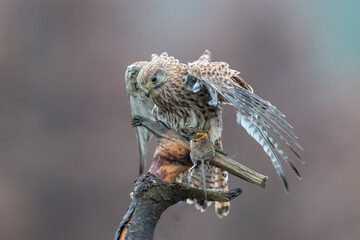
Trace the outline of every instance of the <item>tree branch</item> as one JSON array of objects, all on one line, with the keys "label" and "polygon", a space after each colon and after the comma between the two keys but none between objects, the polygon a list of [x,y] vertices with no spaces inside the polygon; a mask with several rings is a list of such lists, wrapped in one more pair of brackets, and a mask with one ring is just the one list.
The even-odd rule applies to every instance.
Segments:
[{"label": "tree branch", "polygon": [[[221,169],[225,170],[231,174],[236,176],[246,181],[265,188],[268,177],[255,171],[228,157],[226,153],[221,150],[217,149],[215,156],[209,163],[214,166],[220,167]],[[190,144],[188,139],[180,135],[174,131],[168,128],[160,122],[156,122],[140,116],[135,115],[132,121],[132,125],[135,127],[139,127],[141,126],[146,128],[155,135],[160,143],[163,139],[167,139],[166,145],[171,145],[175,144],[182,148],[183,148],[184,152],[190,152]],[[167,147],[164,149],[172,149],[172,147]],[[188,163],[191,164],[191,161]]]},{"label": "tree branch", "polygon": [[[138,178],[135,183],[132,201],[115,235],[115,240],[121,240],[125,239],[130,240],[136,239],[147,240],[153,239],[153,236],[156,225],[161,215],[168,207],[188,198],[195,198],[201,200],[205,200],[205,194],[204,190],[190,187],[179,183],[169,183],[164,181],[149,173],[142,177]],[[224,192],[217,190],[207,190],[207,200],[225,202],[233,199],[241,194],[242,190],[239,188],[228,192]]]},{"label": "tree branch", "polygon": [[[131,240],[135,239],[148,240],[152,239],[156,225],[162,213],[170,206],[188,198],[192,199],[205,200],[205,193],[203,189],[194,188],[175,182],[181,173],[185,171],[193,165],[190,156],[190,145],[189,140],[170,129],[160,122],[156,122],[140,116],[134,116],[132,123],[134,127],[145,127],[155,135],[157,139],[157,144],[152,164],[147,174],[143,177],[136,180],[133,194],[133,198],[123,219],[115,235],[115,240]],[[217,150],[214,158],[208,164],[219,167],[228,172],[249,182],[262,187],[266,186],[267,177],[250,169],[231,159],[221,150]],[[225,193],[220,190],[210,189],[205,190],[207,195],[206,200],[223,202],[231,200],[241,194],[240,188]]]}]

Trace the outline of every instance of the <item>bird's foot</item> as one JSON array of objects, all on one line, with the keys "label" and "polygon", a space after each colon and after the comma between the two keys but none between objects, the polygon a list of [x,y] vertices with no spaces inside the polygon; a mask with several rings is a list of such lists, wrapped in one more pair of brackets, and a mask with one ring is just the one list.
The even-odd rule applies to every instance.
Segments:
[{"label": "bird's foot", "polygon": [[196,131],[195,136],[198,137],[192,140],[196,142],[197,142],[203,139],[208,137],[208,134],[207,133],[197,132]]}]

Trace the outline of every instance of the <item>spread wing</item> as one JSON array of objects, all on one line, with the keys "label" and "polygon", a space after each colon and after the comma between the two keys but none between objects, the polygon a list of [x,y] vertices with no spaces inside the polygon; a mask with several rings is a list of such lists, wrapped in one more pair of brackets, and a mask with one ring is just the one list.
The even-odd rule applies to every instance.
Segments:
[{"label": "spread wing", "polygon": [[294,150],[293,144],[302,150],[301,146],[297,143],[295,134],[292,130],[292,126],[284,119],[285,115],[267,101],[254,94],[252,88],[243,80],[238,76],[239,72],[230,69],[227,63],[221,62],[210,62],[210,52],[206,51],[199,60],[189,64],[187,83],[191,81],[194,93],[203,87],[207,88],[211,96],[209,105],[215,105],[219,102],[229,103],[235,107],[237,114],[237,121],[241,126],[245,128],[249,135],[253,137],[263,148],[263,149],[270,158],[272,163],[283,182],[286,190],[288,190],[288,184],[281,164],[279,160],[278,155],[291,167],[299,178],[301,178],[299,173],[289,156],[280,144],[278,139],[296,155],[300,159],[300,155]]},{"label": "spread wing", "polygon": [[[141,68],[147,64],[147,62],[137,62],[128,66],[126,71],[125,76],[126,87],[130,103],[132,116],[138,115],[154,120],[154,115],[153,117],[152,110],[154,106],[153,101],[149,98],[145,96],[145,94],[139,87],[136,79]],[[137,127],[136,130],[137,136],[140,155],[140,176],[144,171],[144,167],[146,160],[147,146],[150,139],[152,135],[146,128],[142,127]]]}]

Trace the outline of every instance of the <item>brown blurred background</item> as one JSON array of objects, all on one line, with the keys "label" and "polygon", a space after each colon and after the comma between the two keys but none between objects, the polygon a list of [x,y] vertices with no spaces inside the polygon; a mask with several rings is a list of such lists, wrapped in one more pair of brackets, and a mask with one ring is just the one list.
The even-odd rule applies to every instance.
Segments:
[{"label": "brown blurred background", "polygon": [[[297,164],[304,178],[299,182],[289,168],[285,166],[290,185],[290,194],[284,193],[282,184],[265,153],[235,122],[235,115],[231,107],[225,107],[224,120],[224,149],[240,162],[269,176],[268,187],[263,189],[231,177],[230,188],[243,187],[243,195],[233,201],[229,216],[221,220],[216,217],[212,207],[204,214],[183,203],[169,208],[161,218],[154,239],[334,239],[360,239],[360,146],[359,78],[360,74],[360,1],[290,0],[198,1],[42,0],[0,0],[0,236],[1,240],[34,239],[111,239],[129,203],[134,180],[137,176],[139,167],[135,133],[130,124],[131,117],[123,76],[127,65],[138,60],[148,60],[151,54],[165,51],[184,62],[196,60],[205,49],[211,49],[215,60],[226,60],[231,67],[242,72],[242,76],[255,90],[257,94],[270,101],[286,114],[305,150],[302,155],[307,164]],[[148,156],[153,153],[153,142]]]}]

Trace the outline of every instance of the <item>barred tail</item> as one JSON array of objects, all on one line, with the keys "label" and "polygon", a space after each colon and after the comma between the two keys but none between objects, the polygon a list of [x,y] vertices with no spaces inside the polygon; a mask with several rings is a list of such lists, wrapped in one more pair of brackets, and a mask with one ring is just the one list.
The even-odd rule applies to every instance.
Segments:
[{"label": "barred tail", "polygon": [[[228,174],[227,172],[220,169],[221,168],[216,168],[215,173],[215,187],[216,189],[220,189],[224,191],[228,191],[228,182],[227,184],[228,178]],[[230,208],[230,202],[215,202],[215,211],[218,217],[221,218],[228,215]]]},{"label": "barred tail", "polygon": [[[200,188],[204,188],[203,183],[202,172],[201,168],[203,167],[201,165],[197,165],[192,171],[192,172],[187,175],[189,185],[193,187]],[[215,180],[215,167],[211,166],[208,168],[207,166],[203,166],[205,171],[205,177],[206,189],[210,189],[214,188]],[[210,206],[212,202],[211,201],[201,200],[191,199],[187,199],[187,203],[190,204],[194,203],[196,209],[201,210],[199,211],[203,212],[207,209],[206,208]]]}]

